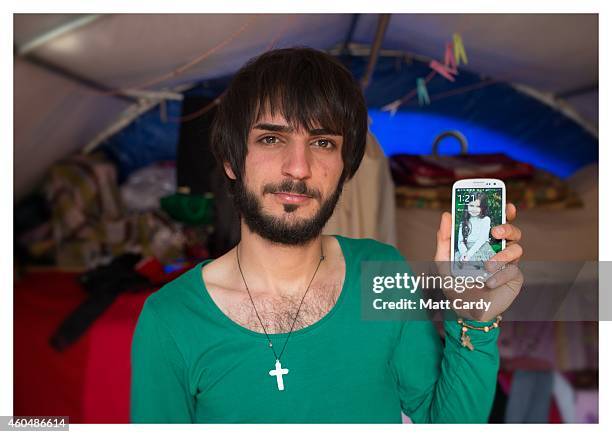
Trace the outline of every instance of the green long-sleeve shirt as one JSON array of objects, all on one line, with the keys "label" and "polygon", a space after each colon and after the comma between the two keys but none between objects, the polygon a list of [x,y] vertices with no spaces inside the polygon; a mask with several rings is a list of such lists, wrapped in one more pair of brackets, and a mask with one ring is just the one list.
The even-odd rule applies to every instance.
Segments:
[{"label": "green long-sleeve shirt", "polygon": [[[444,321],[445,339],[444,344],[431,321],[368,321],[361,318],[359,280],[362,260],[404,260],[396,248],[370,239],[356,239],[337,236],[345,258],[346,274],[341,293],[334,307],[318,322],[293,332],[281,360],[282,366],[290,371],[283,376],[284,390],[279,391],[275,377],[268,373],[275,368],[275,359],[264,334],[244,328],[227,317],[214,302],[206,290],[201,271],[204,261],[147,298],[135,329],[132,346],[131,421],[137,423],[401,423],[401,410],[416,423],[458,422],[463,423],[486,422],[492,405],[499,363],[497,343],[499,329],[488,332],[469,331],[475,350],[471,351],[460,345],[460,326],[454,321]],[[287,334],[269,334],[275,345],[282,345]]]}]

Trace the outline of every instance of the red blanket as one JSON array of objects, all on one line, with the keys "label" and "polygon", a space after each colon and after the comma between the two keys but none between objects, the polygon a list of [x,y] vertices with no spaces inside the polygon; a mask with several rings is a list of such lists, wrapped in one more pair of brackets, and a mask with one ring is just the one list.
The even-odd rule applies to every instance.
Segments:
[{"label": "red blanket", "polygon": [[14,294],[14,415],[47,415],[70,416],[70,423],[129,423],[130,360],[131,338],[144,301],[154,289],[145,292],[121,294],[109,309],[88,330],[85,335],[63,352],[57,352],[49,344],[49,338],[62,321],[82,302],[86,295],[76,281],[76,274],[54,272],[30,273],[15,283]]}]

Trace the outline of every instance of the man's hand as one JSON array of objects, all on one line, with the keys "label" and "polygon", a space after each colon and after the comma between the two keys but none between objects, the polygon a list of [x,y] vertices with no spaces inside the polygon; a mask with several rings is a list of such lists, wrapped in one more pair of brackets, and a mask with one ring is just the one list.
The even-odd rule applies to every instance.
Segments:
[{"label": "man's hand", "polygon": [[[495,238],[506,239],[506,248],[498,253],[485,263],[485,267],[492,275],[487,278],[485,288],[479,289],[474,287],[459,293],[454,290],[444,290],[446,297],[450,299],[460,298],[464,301],[477,301],[482,298],[491,303],[489,310],[454,310],[458,315],[467,319],[483,321],[491,320],[507,309],[517,296],[520,291],[525,279],[517,264],[523,253],[522,247],[518,244],[521,238],[521,233],[520,229],[509,223],[515,220],[517,213],[516,207],[511,203],[507,203],[506,208],[507,223],[493,227],[492,234]],[[440,275],[451,275],[450,266],[452,219],[450,212],[444,212],[441,218],[440,227],[437,233],[437,249],[434,259],[437,263]]]}]

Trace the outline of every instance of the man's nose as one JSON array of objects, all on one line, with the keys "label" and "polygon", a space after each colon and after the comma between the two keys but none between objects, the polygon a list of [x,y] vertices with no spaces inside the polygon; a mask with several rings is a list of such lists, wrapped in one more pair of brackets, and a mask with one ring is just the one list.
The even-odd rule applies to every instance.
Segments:
[{"label": "man's nose", "polygon": [[295,179],[306,179],[311,177],[311,157],[312,159],[310,148],[306,145],[296,142],[285,148],[285,155],[283,158],[282,172],[284,176],[288,176]]}]

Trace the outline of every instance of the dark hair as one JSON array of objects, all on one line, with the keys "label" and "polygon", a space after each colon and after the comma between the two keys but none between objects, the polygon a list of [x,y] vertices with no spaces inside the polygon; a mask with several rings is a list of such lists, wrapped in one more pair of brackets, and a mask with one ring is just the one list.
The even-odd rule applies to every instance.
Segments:
[{"label": "dark hair", "polygon": [[[463,215],[461,229],[462,227],[462,234],[464,242],[467,247],[467,238],[471,232],[471,224],[469,220],[470,216],[469,215],[468,208],[466,207]],[[481,192],[476,195],[475,200],[479,200],[479,206],[481,209],[479,216],[481,219],[488,215],[488,197],[485,192]]]},{"label": "dark hair", "polygon": [[[343,136],[342,153],[344,168],[340,180],[341,184],[352,177],[358,169],[364,154],[367,131],[367,109],[361,89],[349,70],[331,55],[305,46],[268,51],[248,61],[234,76],[220,103],[212,126],[211,137],[211,148],[221,167],[227,161],[239,181],[244,175],[248,135],[251,127],[267,109],[273,116],[278,113],[282,114],[292,128],[310,130],[321,127]],[[230,181],[230,188],[233,189],[234,181]]]}]

